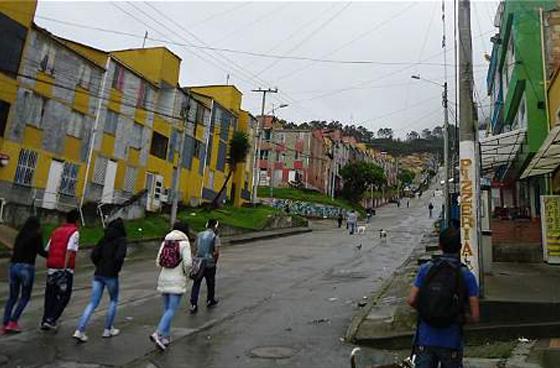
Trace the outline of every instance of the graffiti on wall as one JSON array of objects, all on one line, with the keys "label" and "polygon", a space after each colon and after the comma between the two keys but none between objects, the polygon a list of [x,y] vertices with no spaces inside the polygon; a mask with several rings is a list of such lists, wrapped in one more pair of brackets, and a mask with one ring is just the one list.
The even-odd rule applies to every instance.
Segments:
[{"label": "graffiti on wall", "polygon": [[263,202],[268,205],[275,208],[285,210],[289,210],[290,213],[308,217],[325,218],[336,218],[339,214],[341,212],[345,213],[346,211],[339,207],[307,202],[273,198],[264,198]]}]

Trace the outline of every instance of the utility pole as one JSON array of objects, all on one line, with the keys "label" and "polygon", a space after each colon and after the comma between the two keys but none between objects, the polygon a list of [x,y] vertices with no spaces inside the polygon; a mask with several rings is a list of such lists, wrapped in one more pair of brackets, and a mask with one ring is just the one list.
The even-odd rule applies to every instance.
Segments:
[{"label": "utility pole", "polygon": [[449,225],[451,212],[450,203],[450,195],[449,170],[450,166],[449,157],[449,124],[448,101],[447,65],[446,21],[445,6],[445,0],[442,0],[442,20],[443,28],[442,43],[444,63],[444,77],[442,101],[444,110],[444,125],[443,129],[444,147],[444,180],[445,182],[443,190],[444,198],[443,224],[446,229]]},{"label": "utility pole", "polygon": [[177,217],[179,197],[179,188],[181,169],[181,163],[185,140],[185,136],[187,133],[188,116],[190,108],[190,100],[185,107],[182,112],[183,122],[183,130],[180,134],[179,150],[177,156],[177,165],[176,174],[174,178],[172,191],[173,193],[173,200],[171,209],[170,220],[170,226],[173,227],[176,221]]},{"label": "utility pole", "polygon": [[259,88],[251,91],[253,92],[262,93],[261,115],[260,120],[257,127],[256,133],[255,158],[255,163],[253,167],[253,179],[254,177],[253,184],[252,203],[256,205],[257,199],[257,193],[259,181],[260,178],[258,177],[260,173],[259,167],[260,157],[260,153],[262,129],[264,129],[264,125],[265,117],[264,118],[265,111],[266,97],[267,93],[278,93],[278,88],[273,89],[269,88],[267,89]]},{"label": "utility pole", "polygon": [[460,208],[461,240],[462,244],[461,255],[462,260],[477,278],[483,292],[483,279],[480,243],[481,238],[480,225],[480,174],[477,129],[475,125],[475,114],[473,98],[472,37],[471,33],[470,0],[458,0],[458,11],[457,15],[458,27],[458,68],[457,79],[459,92],[460,152]]}]

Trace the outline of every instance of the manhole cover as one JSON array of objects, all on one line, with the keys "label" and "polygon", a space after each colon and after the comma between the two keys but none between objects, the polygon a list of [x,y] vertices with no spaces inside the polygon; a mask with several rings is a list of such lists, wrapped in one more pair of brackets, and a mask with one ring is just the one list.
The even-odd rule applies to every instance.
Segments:
[{"label": "manhole cover", "polygon": [[270,346],[272,347],[259,347],[254,349],[249,352],[252,357],[266,359],[287,359],[295,355],[298,352],[294,349],[286,347]]}]

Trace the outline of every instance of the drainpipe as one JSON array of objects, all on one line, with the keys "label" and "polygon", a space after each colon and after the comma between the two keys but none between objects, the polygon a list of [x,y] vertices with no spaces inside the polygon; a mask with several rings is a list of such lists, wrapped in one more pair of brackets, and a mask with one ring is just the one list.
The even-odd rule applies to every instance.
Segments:
[{"label": "drainpipe", "polygon": [[[542,60],[543,80],[544,97],[546,118],[548,131],[550,132],[551,128],[550,113],[549,109],[548,92],[548,85],[546,65],[545,43],[544,22],[544,12],[542,6],[539,10],[540,31],[541,39],[541,56]],[[545,188],[546,194],[551,194],[551,176],[549,172],[545,176]]]},{"label": "drainpipe", "polygon": [[101,85],[100,95],[96,109],[96,113],[95,120],[93,125],[89,142],[89,147],[87,159],[86,168],[83,185],[81,199],[80,197],[79,209],[82,225],[85,225],[85,221],[83,213],[83,206],[85,198],[88,180],[89,178],[94,147],[95,141],[98,131],[100,116],[101,109],[104,97],[106,92],[107,86],[107,80],[108,72],[111,58],[112,57],[108,56],[106,62]]},{"label": "drainpipe", "polygon": [[4,222],[3,217],[4,208],[6,203],[6,200],[4,198],[0,198],[0,223],[2,223]]}]

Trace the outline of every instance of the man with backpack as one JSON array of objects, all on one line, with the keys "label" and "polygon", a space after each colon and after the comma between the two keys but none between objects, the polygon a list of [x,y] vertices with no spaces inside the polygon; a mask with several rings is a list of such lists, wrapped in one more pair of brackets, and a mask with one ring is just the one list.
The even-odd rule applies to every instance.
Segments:
[{"label": "man with backpack", "polygon": [[79,248],[79,231],[78,227],[79,219],[79,212],[75,209],[70,211],[66,215],[66,222],[54,230],[51,235],[46,248],[48,252],[47,263],[47,278],[44,305],[44,312],[40,326],[42,330],[57,330],[57,322],[71,298],[76,256]]},{"label": "man with backpack", "polygon": [[190,272],[194,282],[192,287],[190,312],[193,314],[198,311],[198,300],[202,279],[206,279],[207,289],[207,308],[215,307],[219,303],[215,298],[215,279],[218,259],[219,257],[220,239],[218,233],[219,222],[214,219],[209,219],[206,225],[206,229],[197,235],[195,257],[193,267],[197,272]]},{"label": "man with backpack", "polygon": [[474,274],[464,265],[460,261],[460,254],[461,246],[459,229],[449,228],[440,233],[439,244],[443,252],[442,256],[436,260],[428,262],[421,266],[406,302],[418,311],[418,323],[414,345],[416,368],[437,368],[439,363],[441,368],[463,368],[463,323],[468,322],[478,323],[480,315],[479,309],[478,286]]}]

